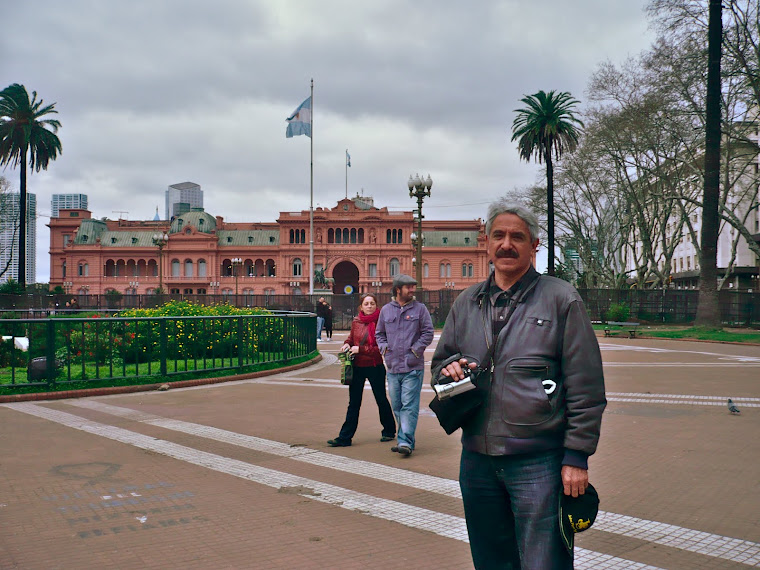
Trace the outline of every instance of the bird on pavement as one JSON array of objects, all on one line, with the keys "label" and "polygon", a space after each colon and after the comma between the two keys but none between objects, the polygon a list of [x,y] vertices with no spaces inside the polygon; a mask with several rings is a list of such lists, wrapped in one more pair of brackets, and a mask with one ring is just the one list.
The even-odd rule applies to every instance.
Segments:
[{"label": "bird on pavement", "polygon": [[728,408],[731,414],[740,414],[740,410],[738,408],[730,398],[729,398],[727,402]]}]

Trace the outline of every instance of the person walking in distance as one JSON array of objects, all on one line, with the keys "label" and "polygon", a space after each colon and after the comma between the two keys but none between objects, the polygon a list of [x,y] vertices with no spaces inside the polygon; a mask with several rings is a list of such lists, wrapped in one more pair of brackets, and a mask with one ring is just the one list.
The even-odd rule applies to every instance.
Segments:
[{"label": "person walking in distance", "polygon": [[406,457],[410,456],[415,448],[415,434],[419,413],[419,408],[424,369],[424,351],[432,343],[434,330],[431,317],[425,305],[415,300],[416,280],[409,275],[399,274],[394,278],[392,289],[393,300],[381,308],[376,331],[376,337],[379,348],[384,357],[387,368],[388,387],[393,411],[397,421],[397,445],[390,449]]},{"label": "person walking in distance", "polygon": [[326,442],[332,447],[341,447],[350,446],[357,428],[365,382],[365,379],[369,381],[379,412],[380,422],[382,426],[381,442],[392,441],[396,433],[396,426],[393,413],[385,391],[386,370],[377,343],[375,333],[380,310],[373,294],[366,294],[361,297],[359,313],[353,320],[348,337],[340,350],[354,353],[354,373],[349,388],[349,402],[345,420],[338,436]]},{"label": "person walking in distance", "polygon": [[326,309],[325,310],[325,317],[324,328],[326,335],[326,340],[332,340],[333,326],[333,314],[331,305],[325,302]]},{"label": "person walking in distance", "polygon": [[320,297],[316,305],[317,325],[317,341],[322,341],[322,331],[324,327],[325,322],[326,310],[327,305],[325,301],[324,297]]},{"label": "person walking in distance", "polygon": [[531,262],[538,246],[538,220],[534,214],[522,206],[499,200],[489,206],[485,230],[487,251],[495,269],[486,280],[463,291],[455,301],[449,313],[431,363],[432,376],[439,384],[464,378],[463,368],[480,369],[474,382],[484,401],[474,416],[462,426],[462,450],[459,478],[472,557],[476,569],[567,570],[573,567],[572,548],[563,543],[558,522],[560,493],[574,497],[584,494],[589,484],[588,459],[596,450],[606,401],[600,348],[580,295],[568,282],[536,272]]}]

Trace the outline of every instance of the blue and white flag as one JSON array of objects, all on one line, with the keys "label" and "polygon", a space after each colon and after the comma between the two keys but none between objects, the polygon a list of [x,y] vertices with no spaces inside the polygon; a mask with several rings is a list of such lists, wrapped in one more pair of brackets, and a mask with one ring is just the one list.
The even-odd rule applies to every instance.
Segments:
[{"label": "blue and white flag", "polygon": [[308,97],[286,120],[288,123],[286,134],[286,138],[290,138],[301,135],[305,135],[311,138],[311,97]]},{"label": "blue and white flag", "polygon": [[351,159],[350,155],[346,149],[346,163],[347,167],[351,167]]}]

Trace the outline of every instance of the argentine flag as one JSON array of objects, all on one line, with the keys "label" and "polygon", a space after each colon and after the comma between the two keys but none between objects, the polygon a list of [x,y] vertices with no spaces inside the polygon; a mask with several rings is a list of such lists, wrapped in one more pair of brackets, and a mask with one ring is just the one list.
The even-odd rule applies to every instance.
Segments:
[{"label": "argentine flag", "polygon": [[351,167],[351,159],[350,155],[346,149],[346,163],[347,167]]},{"label": "argentine flag", "polygon": [[290,138],[301,135],[305,135],[311,138],[311,97],[308,97],[286,120],[288,123],[286,134],[286,138]]}]

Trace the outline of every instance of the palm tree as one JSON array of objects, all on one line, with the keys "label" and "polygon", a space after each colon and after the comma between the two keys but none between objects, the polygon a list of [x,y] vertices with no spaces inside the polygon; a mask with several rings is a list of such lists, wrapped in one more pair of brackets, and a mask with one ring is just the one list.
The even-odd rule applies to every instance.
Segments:
[{"label": "palm tree", "polygon": [[512,126],[512,141],[518,140],[518,147],[520,158],[529,161],[533,156],[539,163],[546,162],[547,190],[548,274],[555,275],[553,180],[553,172],[552,153],[558,161],[564,152],[572,152],[577,146],[583,124],[573,113],[573,107],[579,102],[566,92],[558,93],[540,91],[533,95],[522,98],[521,102],[525,104],[525,108],[514,110],[517,114]]},{"label": "palm tree", "polygon": [[54,119],[40,119],[45,115],[57,113],[54,104],[43,106],[43,100],[37,101],[37,93],[33,91],[31,101],[24,85],[13,84],[0,92],[0,166],[20,166],[19,225],[18,283],[24,289],[26,285],[26,169],[27,155],[30,169],[38,172],[42,169],[46,170],[50,161],[55,160],[62,149],[60,141],[55,133],[61,125],[59,121]]},{"label": "palm tree", "polygon": [[707,72],[705,138],[705,167],[700,266],[699,294],[695,324],[712,328],[720,328],[721,324],[717,285],[717,246],[720,221],[719,215],[721,134],[721,93],[722,19],[722,0],[710,0],[708,22],[708,63]]}]

